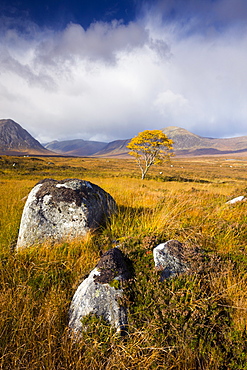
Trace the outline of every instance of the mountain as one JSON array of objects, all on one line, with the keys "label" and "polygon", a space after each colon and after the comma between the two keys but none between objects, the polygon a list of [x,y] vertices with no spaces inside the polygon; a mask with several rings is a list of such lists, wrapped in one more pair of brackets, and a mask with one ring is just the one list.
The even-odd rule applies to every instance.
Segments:
[{"label": "mountain", "polygon": [[2,119],[0,122],[0,155],[28,155],[32,154],[37,155],[48,155],[52,153],[46,149],[35,139],[24,129],[17,123],[10,119]]},{"label": "mountain", "polygon": [[[17,123],[9,119],[2,119],[0,122],[0,154],[13,155],[23,155],[27,154],[42,155],[64,155],[73,156],[116,157],[129,158],[127,146],[131,139],[121,140],[116,140],[109,143],[82,140],[82,139],[62,141],[55,141],[48,143],[43,146],[36,140],[25,130]],[[182,128],[174,126],[170,126],[161,130],[173,141],[173,145],[175,156],[191,156],[214,155],[238,155],[247,156],[247,136],[236,137],[223,139],[202,137]]]},{"label": "mountain", "polygon": [[94,141],[88,141],[80,139],[75,140],[59,141],[56,140],[45,144],[43,144],[45,148],[53,151],[59,154],[65,155],[78,156],[122,156],[128,155],[128,151],[126,146],[130,141],[130,139],[126,140],[119,140],[113,141],[109,143]]},{"label": "mountain", "polygon": [[[182,128],[175,126],[170,126],[162,129],[162,131],[173,141],[174,155],[179,156],[226,155],[240,155],[247,156],[247,136],[223,139],[202,137]],[[101,157],[115,157],[130,158],[128,154],[129,150],[125,146],[130,142],[130,138],[125,140],[116,140],[109,143],[93,142],[81,140],[72,140],[61,142],[56,141],[45,145],[46,148],[61,154],[66,155],[88,156]],[[93,150],[89,151],[90,143],[94,144]],[[102,147],[98,147],[99,143]]]},{"label": "mountain", "polygon": [[74,140],[62,141],[58,141],[56,140],[46,144],[44,144],[44,147],[49,150],[51,150],[57,153],[80,157],[81,156],[90,156],[103,149],[103,148],[108,144],[104,142],[92,141],[88,141],[80,139],[76,139]]},{"label": "mountain", "polygon": [[116,140],[109,143],[100,151],[94,154],[94,156],[115,156],[113,157],[120,156],[122,157],[128,155],[129,150],[126,147],[126,146],[130,141],[130,139],[125,139],[127,140]]},{"label": "mountain", "polygon": [[188,155],[192,156],[205,155],[211,155],[234,154],[240,154],[247,155],[247,136],[236,137],[232,138],[208,138],[197,135],[190,132],[185,129],[178,127],[174,126],[170,126],[163,129],[162,130],[169,138],[173,140],[173,146],[175,154],[179,156],[180,155],[186,156]]},{"label": "mountain", "polygon": [[[179,156],[191,156],[214,155],[225,155],[229,154],[242,155],[247,156],[247,136],[223,139],[202,137],[182,128],[174,126],[170,126],[162,129],[162,131],[166,134],[168,138],[173,140],[174,155]],[[126,147],[130,140],[118,140],[108,144],[103,150],[95,154],[95,156],[115,156],[128,157],[128,150]]]},{"label": "mountain", "polygon": [[168,126],[170,127],[163,128],[162,131],[166,134],[168,138],[173,140],[173,146],[175,150],[191,149],[196,147],[200,145],[204,138],[203,138],[184,129],[179,127],[173,126]]}]

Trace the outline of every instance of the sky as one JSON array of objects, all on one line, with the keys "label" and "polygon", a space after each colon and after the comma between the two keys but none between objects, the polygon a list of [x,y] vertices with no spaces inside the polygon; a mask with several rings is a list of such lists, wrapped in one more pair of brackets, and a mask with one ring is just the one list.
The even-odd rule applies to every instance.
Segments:
[{"label": "sky", "polygon": [[49,0],[0,0],[0,119],[10,118],[17,122],[39,141],[43,143],[54,140],[84,139],[108,142],[119,139],[128,139],[147,129],[161,129],[168,126],[178,126],[205,137],[230,137],[247,135],[247,0]]}]

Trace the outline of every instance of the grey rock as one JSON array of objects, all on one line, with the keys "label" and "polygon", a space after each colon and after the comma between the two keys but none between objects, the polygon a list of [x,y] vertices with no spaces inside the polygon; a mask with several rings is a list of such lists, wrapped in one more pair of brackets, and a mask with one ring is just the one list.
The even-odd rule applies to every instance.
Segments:
[{"label": "grey rock", "polygon": [[113,327],[121,333],[126,331],[128,323],[127,314],[127,309],[123,302],[123,296],[124,292],[122,286],[123,282],[129,279],[131,276],[126,260],[122,252],[117,248],[112,248],[103,255],[95,268],[91,272],[87,278],[80,284],[75,293],[70,306],[69,313],[69,327],[75,335],[80,336],[81,331],[86,329],[82,323],[82,319],[89,314],[95,315],[98,317],[102,317]]},{"label": "grey rock", "polygon": [[93,230],[104,224],[116,209],[116,203],[112,197],[100,187],[87,181],[76,179],[67,179],[59,181],[51,179],[46,179],[39,182],[30,192],[24,207],[19,232],[17,244],[16,248],[18,249],[30,246],[36,244],[40,244],[46,241],[59,241],[87,235],[88,231]]},{"label": "grey rock", "polygon": [[166,279],[185,272],[187,270],[187,266],[184,260],[183,253],[183,244],[176,240],[170,240],[160,244],[153,249],[153,253],[155,265],[156,270],[161,271],[160,281],[164,281]]}]

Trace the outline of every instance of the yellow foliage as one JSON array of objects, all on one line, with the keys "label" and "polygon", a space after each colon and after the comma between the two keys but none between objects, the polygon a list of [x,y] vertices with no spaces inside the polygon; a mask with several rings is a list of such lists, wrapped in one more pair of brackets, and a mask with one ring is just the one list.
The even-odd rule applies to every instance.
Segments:
[{"label": "yellow foliage", "polygon": [[169,158],[172,154],[172,146],[173,142],[160,130],[146,130],[141,132],[135,137],[131,140],[127,147],[130,151],[129,154],[135,157],[140,168],[142,173],[142,179],[144,179],[147,172],[149,168],[153,165],[157,164],[161,164],[165,159]]}]

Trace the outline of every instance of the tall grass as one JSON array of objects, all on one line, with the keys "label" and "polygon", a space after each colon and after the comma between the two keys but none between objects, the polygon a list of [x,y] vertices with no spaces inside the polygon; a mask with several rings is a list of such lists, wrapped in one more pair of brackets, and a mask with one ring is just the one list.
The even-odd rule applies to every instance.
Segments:
[{"label": "tall grass", "polygon": [[[157,170],[153,170],[144,182],[135,175],[133,163],[106,159],[53,159],[54,165],[48,165],[49,158],[38,162],[37,171],[30,172],[30,164],[26,158],[18,172],[9,165],[11,159],[7,158],[0,183],[0,287],[0,368],[5,370],[36,369],[59,370],[76,369],[181,369],[185,370],[200,369],[247,369],[247,342],[246,337],[247,315],[247,251],[246,244],[247,228],[246,223],[247,215],[245,202],[233,205],[225,204],[232,197],[246,194],[244,167],[238,164],[233,175],[231,169],[217,159],[210,164],[187,161],[175,162],[173,168],[164,167],[166,179],[157,175]],[[26,249],[17,253],[13,248],[17,238],[20,219],[26,196],[35,183],[44,176],[41,171],[46,172],[45,176],[57,178],[78,177],[94,182],[110,193],[118,203],[118,211],[104,229],[79,240],[52,245],[47,244]],[[134,278],[126,288],[125,295],[129,313],[129,332],[127,337],[121,338],[102,320],[92,317],[89,331],[84,333],[80,342],[74,342],[67,327],[69,304],[78,285],[96,264],[102,253],[113,246],[117,242],[132,262],[135,274]],[[183,242],[188,251],[193,247],[203,250],[194,262],[193,273],[162,282],[154,268],[152,248],[159,243],[173,238]]]}]

